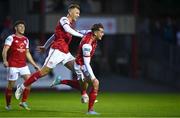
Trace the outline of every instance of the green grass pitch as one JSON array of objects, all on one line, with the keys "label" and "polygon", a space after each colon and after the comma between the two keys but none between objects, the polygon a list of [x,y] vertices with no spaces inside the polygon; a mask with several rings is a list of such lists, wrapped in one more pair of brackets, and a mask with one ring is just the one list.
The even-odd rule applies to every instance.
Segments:
[{"label": "green grass pitch", "polygon": [[[98,98],[99,102],[95,104],[95,110],[101,114],[92,117],[180,117],[180,93],[112,93],[100,92]],[[22,109],[18,106],[19,101],[17,101],[13,96],[12,103],[12,111],[6,111],[4,107],[5,103],[4,95],[1,90],[0,97],[0,118],[7,117],[90,117],[92,116],[86,115],[87,109],[87,104],[82,104],[80,101],[80,94],[74,91],[72,92],[67,91],[63,92],[59,91],[35,91],[37,92],[32,91],[28,103],[31,107],[31,111],[27,111]]]}]

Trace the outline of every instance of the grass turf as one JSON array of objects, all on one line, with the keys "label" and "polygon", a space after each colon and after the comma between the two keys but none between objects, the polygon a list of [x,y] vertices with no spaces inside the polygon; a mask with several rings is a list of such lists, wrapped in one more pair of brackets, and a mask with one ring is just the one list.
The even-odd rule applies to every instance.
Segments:
[{"label": "grass turf", "polygon": [[[91,116],[94,117],[179,117],[180,115],[180,94],[178,93],[99,93],[99,94],[98,98],[99,102],[95,104],[95,110],[101,114],[97,116]],[[42,91],[36,92],[32,91],[30,97],[28,101],[30,108],[31,106],[31,111],[27,111],[23,109],[21,109],[18,105],[19,101],[15,100],[13,96],[12,103],[12,108],[14,108],[10,111],[6,111],[4,107],[5,105],[5,101],[2,92],[0,94],[0,117],[92,117],[88,115],[86,115],[87,109],[87,104],[84,104],[80,103],[80,94],[77,92],[50,92]]]}]

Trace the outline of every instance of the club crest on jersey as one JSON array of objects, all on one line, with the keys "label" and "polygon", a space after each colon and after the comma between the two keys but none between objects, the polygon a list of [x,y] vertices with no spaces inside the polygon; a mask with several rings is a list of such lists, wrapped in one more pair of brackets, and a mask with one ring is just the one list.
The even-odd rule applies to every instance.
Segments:
[{"label": "club crest on jersey", "polygon": [[84,48],[84,51],[90,52],[90,48]]}]

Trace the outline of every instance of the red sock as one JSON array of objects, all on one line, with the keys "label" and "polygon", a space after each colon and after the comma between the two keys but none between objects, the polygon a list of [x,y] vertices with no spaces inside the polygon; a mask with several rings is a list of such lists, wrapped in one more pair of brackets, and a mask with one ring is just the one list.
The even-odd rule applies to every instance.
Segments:
[{"label": "red sock", "polygon": [[29,88],[25,88],[22,95],[22,102],[26,102],[30,92],[30,89]]},{"label": "red sock", "polygon": [[24,86],[26,87],[29,86],[36,81],[41,77],[40,71],[38,71],[34,73],[24,82]]},{"label": "red sock", "polygon": [[73,88],[78,89],[76,90],[81,90],[81,88],[79,84],[78,80],[61,80],[61,84],[63,84],[71,86]]},{"label": "red sock", "polygon": [[6,88],[5,93],[6,100],[6,104],[7,106],[10,105],[12,96],[12,89]]},{"label": "red sock", "polygon": [[92,88],[90,92],[89,99],[88,111],[92,111],[94,106],[94,102],[96,99],[96,97],[98,93],[98,91],[93,88]]}]

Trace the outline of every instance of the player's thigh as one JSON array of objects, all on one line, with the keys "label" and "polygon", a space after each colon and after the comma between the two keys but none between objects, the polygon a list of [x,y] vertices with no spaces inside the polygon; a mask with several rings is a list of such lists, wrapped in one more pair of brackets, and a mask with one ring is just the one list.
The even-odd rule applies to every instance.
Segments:
[{"label": "player's thigh", "polygon": [[65,64],[66,67],[73,72],[75,72],[74,67],[74,60],[72,60],[68,62]]},{"label": "player's thigh", "polygon": [[46,67],[52,68],[56,67],[56,65],[62,62],[65,58],[65,56],[66,54],[56,49],[52,49],[52,47],[49,52],[48,57],[47,57],[43,66],[48,66]]},{"label": "player's thigh", "polygon": [[24,80],[24,81],[28,79],[29,79],[30,75],[31,74],[24,74],[26,75],[22,75],[22,77]]},{"label": "player's thigh", "polygon": [[9,88],[9,89],[14,87],[15,85],[16,80],[8,80],[7,88]]},{"label": "player's thigh", "polygon": [[98,84],[99,86],[99,82],[97,78],[92,78],[89,73],[85,65],[84,64],[81,68],[82,71],[85,77],[85,79],[89,84],[97,86]]},{"label": "player's thigh", "polygon": [[30,71],[28,66],[23,67],[19,68],[18,69],[21,76],[28,75],[30,75]]},{"label": "player's thigh", "polygon": [[18,68],[14,67],[9,67],[7,70],[7,80],[10,81],[16,81],[17,80],[19,75],[19,71]]},{"label": "player's thigh", "polygon": [[51,72],[53,68],[50,68],[46,66],[43,66],[40,71],[41,77],[45,76],[45,75],[49,74],[50,70]]},{"label": "player's thigh", "polygon": [[74,55],[73,57],[71,53],[67,53],[65,56],[64,60],[62,62],[63,66],[64,65],[69,69],[73,71],[74,70],[74,66],[73,68],[74,65],[74,61],[75,61]]},{"label": "player's thigh", "polygon": [[91,77],[86,77],[85,79],[85,83],[86,81],[89,85],[90,86],[94,87],[94,89],[98,90],[99,88],[99,80],[95,78],[93,79],[89,78]]}]

